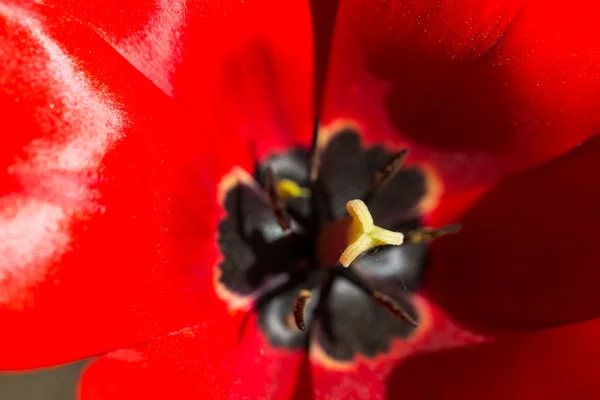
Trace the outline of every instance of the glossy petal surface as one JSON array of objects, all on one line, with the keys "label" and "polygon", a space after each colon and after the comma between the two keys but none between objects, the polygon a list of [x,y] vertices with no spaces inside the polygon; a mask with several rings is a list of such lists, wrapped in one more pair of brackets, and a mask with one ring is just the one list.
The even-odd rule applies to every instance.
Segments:
[{"label": "glossy petal surface", "polygon": [[254,316],[248,321],[243,335],[239,334],[241,317],[228,317],[224,313],[221,318],[217,318],[192,328],[186,329],[162,338],[158,338],[147,344],[136,348],[117,351],[101,358],[92,364],[85,373],[80,389],[80,400],[104,400],[174,398],[249,399],[289,400],[297,383],[298,372],[303,356],[302,352],[279,351],[270,347],[255,328]]},{"label": "glossy petal surface", "polygon": [[212,267],[217,256],[213,235],[218,216],[216,185],[222,174],[231,168],[231,162],[251,164],[248,156],[233,136],[226,142],[217,140],[206,131],[189,123],[174,103],[93,32],[48,7],[19,1],[0,2],[0,106],[3,111],[3,143],[0,150],[0,318],[4,329],[0,330],[0,368],[26,368],[59,363],[146,340],[149,336],[166,333],[205,319],[206,293],[212,290]]},{"label": "glossy petal surface", "polygon": [[411,149],[408,162],[422,162],[433,165],[442,178],[444,194],[463,210],[470,204],[453,198],[460,192],[483,189],[504,175],[542,162],[563,153],[597,132],[600,126],[597,110],[600,104],[600,46],[598,42],[600,5],[586,2],[502,0],[457,0],[453,1],[431,0],[340,0],[323,114],[325,124],[343,116],[355,120],[373,140],[389,140]]},{"label": "glossy petal surface", "polygon": [[310,16],[307,2],[299,0],[282,1],[264,0],[149,0],[106,1],[102,0],[45,0],[71,15],[76,16],[101,34],[110,44],[168,95],[177,98],[194,119],[213,123],[223,137],[238,133],[256,142],[256,150],[261,153],[267,149],[262,142],[278,141],[285,144],[288,137],[305,137],[310,135],[313,125],[312,94],[313,61]]},{"label": "glossy petal surface", "polygon": [[466,323],[497,329],[527,329],[557,326],[600,317],[600,301],[597,295],[597,283],[600,279],[600,256],[597,250],[596,240],[600,218],[597,207],[600,202],[600,138],[595,138],[560,158],[505,181],[477,203],[462,219],[463,231],[456,235],[441,239],[433,245],[431,274],[427,283],[428,295],[457,318]]},{"label": "glossy petal surface", "polygon": [[519,336],[494,343],[418,357],[401,365],[391,374],[388,399],[410,398],[419,400],[423,399],[474,400],[483,398],[492,400],[541,398],[552,400],[593,398],[597,396],[597,372],[600,365],[600,349],[597,338],[600,331],[600,321],[596,320],[566,327]]}]

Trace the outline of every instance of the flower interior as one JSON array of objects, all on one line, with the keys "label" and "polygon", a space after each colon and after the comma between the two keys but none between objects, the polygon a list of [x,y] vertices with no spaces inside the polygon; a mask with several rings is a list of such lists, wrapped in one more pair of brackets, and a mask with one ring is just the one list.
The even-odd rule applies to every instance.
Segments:
[{"label": "flower interior", "polygon": [[393,340],[409,338],[418,327],[421,317],[410,296],[421,287],[427,267],[428,242],[435,237],[456,231],[456,225],[433,230],[422,226],[422,204],[427,198],[430,185],[425,171],[417,167],[402,168],[407,151],[389,151],[383,145],[365,146],[357,130],[346,127],[322,139],[315,133],[311,149],[295,148],[281,154],[275,154],[256,166],[254,178],[237,169],[225,181],[223,199],[225,215],[219,226],[219,245],[223,258],[217,269],[217,290],[225,301],[245,299],[258,314],[258,324],[272,346],[292,349],[317,347],[329,360],[341,363],[350,362],[357,354],[368,359],[389,351]]}]

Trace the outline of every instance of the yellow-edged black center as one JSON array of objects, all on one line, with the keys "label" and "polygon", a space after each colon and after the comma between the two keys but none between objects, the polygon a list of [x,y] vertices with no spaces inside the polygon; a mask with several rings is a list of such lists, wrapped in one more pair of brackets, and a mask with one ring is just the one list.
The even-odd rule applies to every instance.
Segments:
[{"label": "yellow-edged black center", "polygon": [[[357,132],[348,128],[332,136],[322,148],[304,149],[293,149],[286,153],[274,155],[256,168],[255,181],[242,179],[230,186],[223,203],[226,215],[219,225],[219,245],[224,259],[218,266],[218,286],[238,298],[248,298],[258,315],[259,325],[272,345],[290,348],[308,347],[315,343],[331,358],[342,362],[352,360],[357,353],[369,358],[389,351],[392,339],[410,337],[420,317],[411,302],[411,293],[419,288],[426,269],[427,239],[450,230],[430,231],[420,227],[420,205],[427,191],[427,176],[419,168],[400,168],[406,152],[390,152],[382,146],[365,147]],[[349,257],[344,258],[345,251],[359,239],[372,244],[373,249],[356,251]],[[367,209],[374,227],[366,233],[357,228],[358,221]],[[384,246],[389,235],[386,230],[401,232],[404,239],[399,246]],[[361,239],[360,234],[370,235]]]}]

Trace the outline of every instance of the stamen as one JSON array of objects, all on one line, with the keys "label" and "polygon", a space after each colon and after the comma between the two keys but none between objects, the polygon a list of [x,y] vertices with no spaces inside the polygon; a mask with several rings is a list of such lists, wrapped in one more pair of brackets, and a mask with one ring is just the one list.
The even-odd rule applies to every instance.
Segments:
[{"label": "stamen", "polygon": [[398,232],[394,232],[374,225],[372,217],[367,207],[363,201],[359,200],[352,200],[347,203],[346,207],[352,219],[352,222],[348,230],[348,246],[344,251],[339,260],[344,267],[348,267],[360,254],[375,247],[385,245],[401,245],[404,239],[404,235]]},{"label": "stamen", "polygon": [[304,316],[305,311],[308,304],[311,299],[311,292],[306,289],[301,289],[297,294],[293,302],[293,311],[294,319],[295,323],[299,330],[305,331],[306,327]]},{"label": "stamen", "polygon": [[368,203],[374,194],[382,187],[390,181],[393,177],[401,168],[406,157],[408,153],[408,150],[404,149],[395,155],[384,165],[382,169],[375,173],[373,177],[372,183],[370,188],[363,198],[364,203]]},{"label": "stamen", "polygon": [[319,122],[319,117],[317,116],[315,120],[315,124],[311,142],[310,158],[309,165],[309,177],[311,184],[317,181],[319,169],[321,161],[321,152],[319,151],[318,144]]},{"label": "stamen", "polygon": [[406,234],[406,241],[413,243],[425,243],[433,240],[439,237],[459,232],[463,228],[458,224],[452,224],[444,227],[438,228],[432,228],[426,227],[411,231]]},{"label": "stamen", "polygon": [[389,310],[392,314],[409,324],[416,327],[418,323],[401,305],[389,296],[372,288],[369,284],[359,277],[352,268],[346,268],[344,271],[343,276],[353,283],[367,295]]},{"label": "stamen", "polygon": [[392,314],[406,322],[412,326],[417,327],[418,325],[417,321],[413,318],[394,300],[390,297],[381,292],[377,291],[373,291],[370,296],[380,304],[387,308]]},{"label": "stamen", "polygon": [[290,230],[290,226],[285,210],[285,206],[282,200],[279,195],[278,190],[273,171],[270,167],[266,167],[264,174],[264,186],[269,198],[270,205],[277,220],[282,229],[286,232]]},{"label": "stamen", "polygon": [[283,179],[277,182],[277,190],[280,198],[285,201],[300,197],[306,197],[310,196],[310,191],[308,188],[304,188],[300,187],[297,183],[289,179]]}]

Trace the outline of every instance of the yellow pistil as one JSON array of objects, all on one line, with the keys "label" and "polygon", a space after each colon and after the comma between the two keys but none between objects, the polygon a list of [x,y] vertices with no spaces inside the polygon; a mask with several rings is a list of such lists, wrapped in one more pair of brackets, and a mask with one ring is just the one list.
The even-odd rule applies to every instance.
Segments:
[{"label": "yellow pistil", "polygon": [[385,245],[401,245],[404,240],[404,235],[398,232],[394,232],[374,225],[373,219],[367,207],[363,201],[359,200],[351,200],[346,204],[346,208],[352,218],[352,222],[349,227],[347,241],[348,245],[339,259],[340,263],[346,268],[362,253],[378,246]]},{"label": "yellow pistil", "polygon": [[311,194],[309,189],[300,187],[297,183],[289,179],[282,179],[277,182],[277,187],[278,193],[282,200],[287,201],[295,198],[302,197],[307,197]]}]

